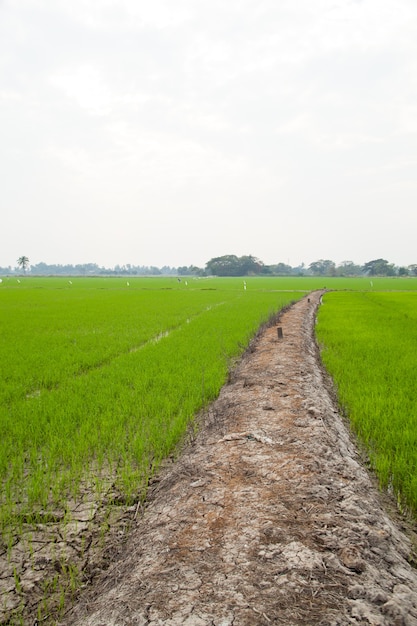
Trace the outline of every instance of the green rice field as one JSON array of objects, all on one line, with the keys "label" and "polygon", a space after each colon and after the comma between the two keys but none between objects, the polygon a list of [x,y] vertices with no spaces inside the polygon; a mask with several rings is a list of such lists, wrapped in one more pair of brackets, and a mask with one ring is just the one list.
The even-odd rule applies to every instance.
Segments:
[{"label": "green rice field", "polygon": [[93,485],[99,499],[103,486],[103,476],[112,476],[116,491],[128,501],[136,501],[145,490],[147,481],[162,459],[173,451],[197,413],[217,396],[235,359],[241,354],[259,327],[288,303],[304,295],[303,291],[280,291],[274,282],[256,282],[249,279],[219,280],[87,278],[23,278],[3,281],[0,290],[2,332],[0,337],[1,401],[0,477],[1,481],[0,526],[5,531],[27,522],[44,519],[47,511],[65,510],[66,499],[77,499],[84,484]]},{"label": "green rice field", "polygon": [[417,512],[417,292],[343,292],[326,293],[318,315],[317,334],[322,350],[323,362],[335,381],[340,403],[351,422],[353,428],[365,445],[372,466],[376,471],[382,487],[386,488],[396,496],[400,509]]},{"label": "green rice field", "polygon": [[23,276],[4,278],[0,285],[0,381],[0,481],[0,527],[3,534],[14,532],[22,524],[44,518],[47,511],[65,510],[67,499],[78,499],[86,484],[100,497],[110,475],[116,492],[131,503],[145,496],[147,482],[162,460],[176,449],[199,411],[217,396],[232,366],[261,325],[284,306],[312,290],[325,288],[337,291],[327,293],[319,313],[317,331],[325,363],[336,382],[341,403],[360,437],[364,440],[382,485],[393,490],[402,504],[417,510],[417,414],[413,393],[416,387],[416,356],[417,278],[308,278],[304,277],[190,278],[146,278],[132,277],[40,278]]}]

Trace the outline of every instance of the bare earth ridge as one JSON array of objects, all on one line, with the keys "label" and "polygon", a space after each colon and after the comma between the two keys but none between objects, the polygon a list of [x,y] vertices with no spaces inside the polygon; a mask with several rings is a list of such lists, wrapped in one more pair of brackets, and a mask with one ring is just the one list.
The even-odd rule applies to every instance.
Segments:
[{"label": "bare earth ridge", "polygon": [[191,626],[315,625],[417,625],[417,571],[411,566],[411,544],[394,512],[390,518],[373,478],[369,475],[337,407],[319,363],[314,336],[315,313],[322,293],[315,292],[294,305],[281,316],[283,339],[278,339],[276,326],[262,333],[234,371],[233,376],[209,411],[198,435],[172,467],[163,472],[151,491],[148,506],[110,567],[81,595],[78,603],[61,622],[62,626]]}]

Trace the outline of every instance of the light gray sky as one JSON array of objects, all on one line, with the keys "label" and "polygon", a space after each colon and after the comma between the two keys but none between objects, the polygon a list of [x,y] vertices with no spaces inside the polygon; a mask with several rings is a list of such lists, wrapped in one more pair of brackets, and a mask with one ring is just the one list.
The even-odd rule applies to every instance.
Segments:
[{"label": "light gray sky", "polygon": [[0,266],[16,265],[17,257],[27,255],[32,263],[77,263],[204,266],[210,258],[225,254],[253,254],[268,264],[283,262],[294,265],[325,259],[362,263],[380,256],[400,266],[417,262],[417,0],[0,0],[0,189],[1,231]]}]

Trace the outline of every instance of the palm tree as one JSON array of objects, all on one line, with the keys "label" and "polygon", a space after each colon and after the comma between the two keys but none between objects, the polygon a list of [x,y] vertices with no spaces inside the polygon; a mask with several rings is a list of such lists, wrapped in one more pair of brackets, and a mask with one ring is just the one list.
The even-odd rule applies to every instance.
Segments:
[{"label": "palm tree", "polygon": [[25,273],[29,265],[29,258],[25,256],[21,256],[17,261],[19,267],[20,267]]}]

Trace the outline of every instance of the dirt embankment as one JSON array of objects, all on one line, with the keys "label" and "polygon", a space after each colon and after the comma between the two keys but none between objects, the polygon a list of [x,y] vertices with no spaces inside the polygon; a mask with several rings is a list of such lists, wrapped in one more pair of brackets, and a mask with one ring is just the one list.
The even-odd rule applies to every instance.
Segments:
[{"label": "dirt embankment", "polygon": [[417,625],[417,573],[411,564],[412,544],[400,528],[400,520],[388,516],[373,479],[368,474],[329,393],[318,360],[313,335],[315,313],[321,293],[313,293],[285,312],[280,322],[284,337],[279,340],[276,326],[266,330],[238,366],[231,381],[211,408],[201,431],[176,464],[162,474],[151,490],[149,505],[109,569],[89,588],[61,623],[66,626],[167,626],[182,625],[245,626],[276,624],[291,625]]}]

